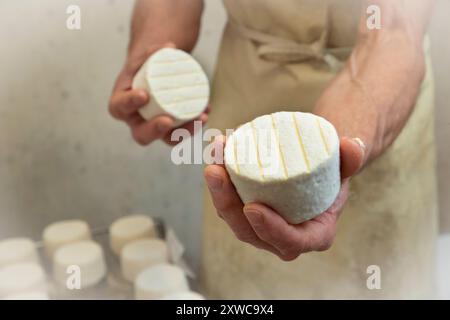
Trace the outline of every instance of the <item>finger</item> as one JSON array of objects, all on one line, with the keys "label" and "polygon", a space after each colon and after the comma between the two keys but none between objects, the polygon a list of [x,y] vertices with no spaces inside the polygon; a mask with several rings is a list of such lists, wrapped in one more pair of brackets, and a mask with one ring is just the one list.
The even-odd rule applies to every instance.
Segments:
[{"label": "finger", "polygon": [[244,206],[244,213],[258,237],[281,252],[283,260],[292,260],[298,257],[300,254],[309,250],[309,246],[308,239],[298,232],[298,230],[293,226],[287,223],[281,216],[271,209],[261,204],[255,203]]},{"label": "finger", "polygon": [[347,179],[343,181],[339,194],[330,208],[328,208],[325,212],[310,220],[295,226],[297,230],[305,235],[305,237],[309,237],[309,242],[310,250],[321,251],[328,250],[331,246],[336,233],[336,224],[339,216],[342,212],[344,206],[348,198],[349,188],[349,180]]},{"label": "finger", "polygon": [[131,114],[127,117],[122,120],[125,121],[131,129],[145,122],[145,120],[138,112],[134,112],[136,113]]},{"label": "finger", "polygon": [[229,226],[239,240],[253,245],[258,248],[265,249],[278,255],[280,254],[277,250],[260,239],[258,237],[243,214],[242,215],[243,204],[223,167],[215,165],[210,165],[205,168],[205,178],[212,197],[213,203],[217,210],[219,215]]},{"label": "finger", "polygon": [[[191,136],[195,134],[197,129],[201,128],[207,121],[209,116],[205,113],[201,114],[198,118],[185,124],[170,131],[164,138],[165,143],[169,145],[176,145],[182,141],[177,140],[177,141],[172,140],[172,132],[180,128],[188,130]],[[195,126],[195,121],[200,121],[202,125],[198,126]]]},{"label": "finger", "polygon": [[288,224],[283,218],[272,209],[257,203],[249,204],[244,207],[244,212],[253,229],[260,238],[280,251],[283,255],[282,260],[292,260],[298,257],[302,253],[310,251],[322,251],[330,248],[336,232],[336,221],[348,197],[349,184],[349,180],[344,180],[340,191],[337,198],[331,207],[323,213],[313,219],[297,225]]},{"label": "finger", "polygon": [[132,127],[132,134],[134,139],[141,145],[147,145],[154,141],[154,140],[163,138],[172,129],[174,124],[174,120],[167,116],[158,116],[148,121],[144,121]]},{"label": "finger", "polygon": [[337,216],[341,213],[346,202],[348,198],[349,192],[349,179],[345,179],[342,183],[340,191],[336,199],[330,208],[326,210],[326,212],[335,213],[337,214]]},{"label": "finger", "polygon": [[365,147],[361,140],[357,138],[353,139],[343,137],[340,141],[341,165],[341,175],[343,179],[350,177],[357,173],[362,167],[364,162],[365,154]]},{"label": "finger", "polygon": [[226,136],[222,135],[220,135],[215,137],[212,143],[213,143],[213,150],[212,154],[214,163],[219,166],[225,168],[224,153],[225,146],[226,142]]},{"label": "finger", "polygon": [[176,47],[175,43],[173,42],[167,42],[167,43],[163,45],[163,47],[170,48],[171,48],[175,49]]},{"label": "finger", "polygon": [[223,167],[216,165],[210,165],[205,168],[204,174],[207,184],[212,196],[214,205],[224,219],[230,222],[233,226],[241,224],[245,225],[246,219],[238,216],[243,216],[238,212],[242,212],[243,204],[240,198],[230,180],[227,173]]},{"label": "finger", "polygon": [[149,102],[149,97],[148,93],[143,90],[130,90],[128,91],[118,91],[114,93],[111,99],[110,104],[110,112],[112,116],[119,119],[124,120],[130,115],[136,112],[139,108],[143,106]]}]

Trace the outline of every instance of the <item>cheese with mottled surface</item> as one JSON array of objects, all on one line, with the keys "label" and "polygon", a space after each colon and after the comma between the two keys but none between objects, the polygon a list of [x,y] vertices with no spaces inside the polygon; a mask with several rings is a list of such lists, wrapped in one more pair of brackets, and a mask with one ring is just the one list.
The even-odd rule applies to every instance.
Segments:
[{"label": "cheese with mottled surface", "polygon": [[200,64],[189,54],[181,50],[170,48],[164,48],[154,53],[141,68],[133,79],[132,89],[145,89],[150,95],[150,102],[138,110],[142,117],[147,120],[159,115],[170,115],[175,121],[175,125],[177,126],[199,117],[206,108],[209,100],[210,90],[208,79]]},{"label": "cheese with mottled surface", "polygon": [[289,223],[297,224],[315,217],[330,207],[336,198],[340,189],[339,138],[333,125],[323,118],[308,113],[296,112],[280,112],[259,117],[241,126],[227,138],[224,156],[226,168],[237,191],[244,203],[259,202],[268,205],[285,218]]}]

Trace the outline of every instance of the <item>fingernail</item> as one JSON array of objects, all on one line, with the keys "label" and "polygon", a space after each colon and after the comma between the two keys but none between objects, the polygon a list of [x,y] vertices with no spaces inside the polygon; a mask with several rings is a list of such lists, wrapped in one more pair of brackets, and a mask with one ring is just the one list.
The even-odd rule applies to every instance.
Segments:
[{"label": "fingernail", "polygon": [[364,143],[361,139],[357,137],[358,138],[353,138],[353,142],[354,140],[365,152],[366,148],[366,147]]},{"label": "fingernail", "polygon": [[263,217],[261,212],[252,208],[250,208],[246,206],[245,205],[243,210],[245,215],[249,221],[252,225],[258,225],[262,224],[262,219]]},{"label": "fingernail", "polygon": [[206,176],[206,181],[207,183],[209,188],[213,191],[219,191],[222,189],[223,183],[222,179],[218,177],[210,175]]}]

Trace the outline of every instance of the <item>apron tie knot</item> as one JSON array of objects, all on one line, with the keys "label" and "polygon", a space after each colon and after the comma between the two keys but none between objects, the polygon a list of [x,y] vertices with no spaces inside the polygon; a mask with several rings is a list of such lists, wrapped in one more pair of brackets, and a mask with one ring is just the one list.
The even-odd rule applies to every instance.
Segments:
[{"label": "apron tie knot", "polygon": [[306,44],[264,33],[247,27],[232,21],[229,23],[239,34],[259,44],[257,48],[257,53],[259,57],[265,60],[283,63],[298,63],[313,60],[324,61],[334,72],[342,68],[343,62],[333,55],[333,51],[340,51],[338,53],[351,53],[351,48],[326,49],[327,32],[325,30],[318,40],[310,44]]}]

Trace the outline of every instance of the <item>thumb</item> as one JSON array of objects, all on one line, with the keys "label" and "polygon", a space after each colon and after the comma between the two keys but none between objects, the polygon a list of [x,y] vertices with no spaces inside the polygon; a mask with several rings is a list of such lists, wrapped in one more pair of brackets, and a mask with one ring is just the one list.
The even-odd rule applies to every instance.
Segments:
[{"label": "thumb", "polygon": [[366,148],[363,142],[358,138],[351,138],[343,137],[340,141],[341,167],[341,179],[345,179],[350,177],[356,174],[364,165]]}]

